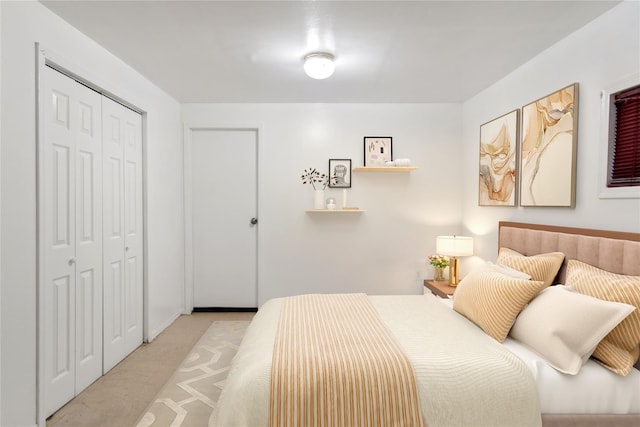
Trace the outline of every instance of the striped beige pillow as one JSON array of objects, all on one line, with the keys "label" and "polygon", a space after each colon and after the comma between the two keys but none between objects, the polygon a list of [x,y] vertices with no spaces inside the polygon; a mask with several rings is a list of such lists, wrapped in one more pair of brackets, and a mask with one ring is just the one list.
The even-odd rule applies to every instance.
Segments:
[{"label": "striped beige pillow", "polygon": [[546,287],[545,282],[513,278],[491,269],[470,272],[460,283],[456,289],[454,296],[453,308],[480,327],[489,335],[500,342],[504,341],[520,311],[541,291]]},{"label": "striped beige pillow", "polygon": [[496,261],[497,264],[504,265],[529,274],[534,281],[543,281],[547,286],[551,285],[561,266],[565,256],[562,252],[554,252],[530,256],[526,256],[514,250],[505,247],[500,248],[498,257]]},{"label": "striped beige pillow", "polygon": [[567,265],[566,284],[571,286],[578,292],[604,300],[619,302],[635,306],[637,308],[600,342],[592,356],[604,366],[619,375],[627,375],[633,368],[634,363],[638,360],[640,352],[640,276],[630,276],[611,273],[597,268],[591,265],[574,260],[569,260]]}]

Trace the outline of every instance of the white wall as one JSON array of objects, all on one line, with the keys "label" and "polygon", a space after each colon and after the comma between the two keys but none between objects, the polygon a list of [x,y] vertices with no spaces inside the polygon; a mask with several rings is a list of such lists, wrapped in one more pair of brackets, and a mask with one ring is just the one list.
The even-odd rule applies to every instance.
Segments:
[{"label": "white wall", "polygon": [[[467,153],[461,165],[464,200],[462,213],[464,228],[475,235],[476,254],[486,259],[495,259],[497,248],[497,221],[507,220],[634,232],[640,232],[640,199],[599,199],[598,170],[600,166],[601,129],[600,112],[600,92],[612,83],[640,70],[640,2],[624,2],[539,55],[500,81],[463,104],[463,151]],[[566,86],[574,82],[580,83],[576,204],[575,208],[535,208],[477,207],[479,128],[481,124]]]},{"label": "white wall", "polygon": [[[435,250],[435,235],[459,232],[461,217],[460,172],[452,159],[458,159],[461,136],[461,106],[448,104],[431,105],[389,104],[194,104],[183,106],[183,118],[186,124],[260,126],[259,169],[259,241],[261,258],[259,262],[259,304],[274,297],[312,292],[365,292],[370,294],[421,293],[423,288],[416,274],[431,277],[432,272],[425,266],[425,258]],[[300,177],[305,168],[314,167],[327,173],[329,158],[350,158],[354,167],[363,165],[363,136],[393,136],[393,158],[409,157],[418,170],[407,174],[352,173],[352,188],[348,190],[349,203],[367,211],[359,214],[307,214],[304,210],[312,208],[313,192],[310,186],[302,184]],[[333,196],[342,204],[342,189],[328,189],[327,197]]]},{"label": "white wall", "polygon": [[[0,7],[0,58],[2,58],[2,7]],[[0,279],[0,327],[0,332],[2,329],[2,308],[2,280]],[[0,385],[2,384],[2,341],[0,338]],[[1,147],[2,123],[2,104],[0,101],[0,147]],[[2,99],[2,76],[1,65],[0,68],[0,100]],[[2,387],[0,386],[0,424],[1,422],[1,413],[2,391]],[[0,244],[0,278],[1,278],[1,246]],[[1,149],[0,151],[0,178],[1,176]],[[1,223],[1,199],[0,197],[0,225]],[[1,226],[0,228],[0,242],[1,240]],[[0,179],[0,189],[1,187],[1,177]]]},{"label": "white wall", "polygon": [[1,2],[2,79],[1,170],[2,262],[1,331],[2,395],[0,424],[8,426],[30,426],[36,423],[36,146],[36,60],[35,43],[40,42],[49,52],[54,52],[69,64],[78,64],[76,72],[146,111],[146,159],[148,260],[149,334],[153,337],[182,312],[183,256],[182,214],[181,210],[182,184],[181,145],[182,133],[179,104],[118,59],[60,19],[39,3],[30,2]]}]

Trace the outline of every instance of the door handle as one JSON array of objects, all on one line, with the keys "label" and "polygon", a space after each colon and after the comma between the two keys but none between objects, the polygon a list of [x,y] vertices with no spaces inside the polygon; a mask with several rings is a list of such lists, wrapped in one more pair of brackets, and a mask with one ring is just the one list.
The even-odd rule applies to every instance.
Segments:
[{"label": "door handle", "polygon": [[252,225],[256,225],[258,223],[258,219],[254,217],[250,220],[250,224]]},{"label": "door handle", "polygon": [[76,262],[76,257],[71,257],[68,262],[69,267],[70,266],[75,264]]}]

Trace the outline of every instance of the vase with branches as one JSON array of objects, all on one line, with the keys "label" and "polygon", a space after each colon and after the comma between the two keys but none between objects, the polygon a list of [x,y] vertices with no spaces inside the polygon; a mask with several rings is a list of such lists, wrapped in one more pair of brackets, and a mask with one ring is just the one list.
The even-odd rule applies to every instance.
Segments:
[{"label": "vase with branches", "polygon": [[311,184],[314,190],[325,190],[329,183],[337,183],[337,177],[327,175],[329,174],[321,173],[316,169],[314,168],[304,169],[304,172],[301,177],[303,184]]},{"label": "vase with branches", "polygon": [[330,183],[337,183],[337,177],[322,173],[314,168],[309,168],[304,170],[304,172],[301,176],[302,182],[304,184],[310,184],[314,190],[314,209],[325,209],[324,196],[324,191],[329,184]]}]

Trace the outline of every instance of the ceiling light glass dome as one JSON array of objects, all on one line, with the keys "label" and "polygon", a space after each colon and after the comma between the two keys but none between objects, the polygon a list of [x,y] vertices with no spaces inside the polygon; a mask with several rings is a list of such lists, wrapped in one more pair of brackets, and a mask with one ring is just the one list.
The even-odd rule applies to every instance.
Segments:
[{"label": "ceiling light glass dome", "polygon": [[331,76],[335,69],[334,56],[328,53],[319,52],[317,53],[312,53],[305,56],[304,70],[309,77],[316,79],[325,79]]}]

